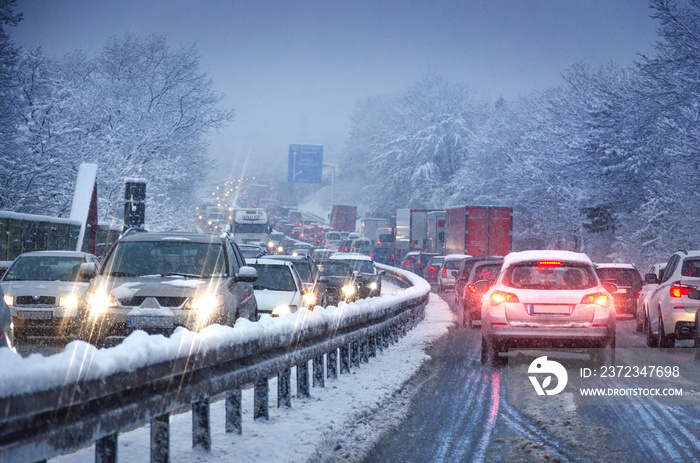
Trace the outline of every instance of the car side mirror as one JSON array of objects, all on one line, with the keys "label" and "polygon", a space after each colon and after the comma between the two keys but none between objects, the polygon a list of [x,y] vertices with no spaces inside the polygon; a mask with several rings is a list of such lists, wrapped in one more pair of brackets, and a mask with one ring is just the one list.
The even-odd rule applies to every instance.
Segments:
[{"label": "car side mirror", "polygon": [[236,276],[236,281],[239,281],[251,283],[257,280],[258,276],[256,269],[252,267],[248,266],[242,266]]},{"label": "car side mirror", "polygon": [[79,271],[79,276],[86,279],[90,279],[94,278],[97,274],[97,264],[90,262],[92,263],[81,263]]},{"label": "car side mirror", "polygon": [[700,300],[700,290],[692,290],[686,295],[691,299],[696,300]]},{"label": "car side mirror", "polygon": [[454,270],[451,271],[451,276],[454,278],[458,278],[458,271]]},{"label": "car side mirror", "polygon": [[492,284],[492,282],[488,280],[480,280],[474,283],[474,288],[477,293],[482,294],[487,292],[490,288]]},{"label": "car side mirror", "polygon": [[617,287],[614,283],[609,282],[606,282],[602,283],[603,287],[610,293],[614,293],[616,292],[618,288]]},{"label": "car side mirror", "polygon": [[657,277],[654,273],[650,273],[645,275],[645,281],[650,284],[657,284],[660,282],[659,281]]},{"label": "car side mirror", "polygon": [[329,278],[325,276],[322,276],[318,278],[318,281],[321,283],[327,283],[329,282]]},{"label": "car side mirror", "polygon": [[382,276],[386,274],[386,271],[384,270],[379,270],[378,273],[378,275]]}]

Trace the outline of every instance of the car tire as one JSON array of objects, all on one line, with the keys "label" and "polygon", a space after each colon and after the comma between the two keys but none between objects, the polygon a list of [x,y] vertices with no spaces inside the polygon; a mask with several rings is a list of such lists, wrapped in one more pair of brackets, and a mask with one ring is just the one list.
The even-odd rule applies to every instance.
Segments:
[{"label": "car tire", "polygon": [[462,327],[470,329],[472,326],[472,320],[470,315],[468,311],[463,311]]},{"label": "car tire", "polygon": [[657,337],[653,334],[649,317],[645,314],[645,325],[644,330],[646,333],[646,342],[647,346],[652,348],[657,347],[658,342]]},{"label": "car tire", "polygon": [[498,357],[498,351],[497,346],[492,342],[487,342],[482,335],[481,352],[481,361],[482,365],[495,365],[496,361]]},{"label": "car tire", "polygon": [[666,335],[662,317],[660,315],[659,318],[658,343],[659,348],[675,348],[675,334],[667,334]]},{"label": "car tire", "polygon": [[640,332],[639,333],[643,332],[643,327],[644,329],[643,323],[644,323],[643,319],[640,320],[635,313],[636,327],[636,332]]}]

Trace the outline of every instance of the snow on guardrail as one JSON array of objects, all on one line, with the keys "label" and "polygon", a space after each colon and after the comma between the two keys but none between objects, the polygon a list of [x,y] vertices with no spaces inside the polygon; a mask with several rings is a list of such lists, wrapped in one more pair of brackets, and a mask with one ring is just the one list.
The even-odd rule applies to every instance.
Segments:
[{"label": "snow on guardrail", "polygon": [[380,315],[401,303],[430,293],[430,285],[420,277],[410,272],[385,266],[378,267],[400,275],[402,279],[407,279],[414,286],[396,291],[392,294],[360,300],[349,304],[342,302],[337,306],[315,307],[313,311],[302,308],[295,313],[276,318],[265,315],[257,322],[239,318],[234,327],[211,325],[196,333],[180,327],[169,337],[149,334],[137,330],[116,347],[98,349],[83,341],[71,341],[61,353],[46,357],[39,354],[33,354],[25,358],[7,349],[0,349],[0,363],[3,367],[3,373],[0,377],[0,398],[42,391],[81,381],[99,379],[121,372],[129,372],[139,368],[157,363],[214,351],[223,347],[234,346],[257,341],[260,346],[270,345],[278,340],[287,339],[301,330],[312,331],[340,326],[348,321],[369,315]]}]

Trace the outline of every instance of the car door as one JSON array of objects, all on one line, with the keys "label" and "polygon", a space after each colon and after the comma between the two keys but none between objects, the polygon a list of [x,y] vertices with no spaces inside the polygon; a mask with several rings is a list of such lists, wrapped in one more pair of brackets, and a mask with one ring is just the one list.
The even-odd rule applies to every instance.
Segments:
[{"label": "car door", "polygon": [[663,277],[660,283],[656,288],[649,299],[648,311],[648,315],[652,332],[656,332],[658,325],[659,314],[658,309],[663,304],[664,294],[668,293],[669,282],[672,276],[675,272],[679,262],[681,260],[679,256],[674,254],[670,259],[665,269]]}]

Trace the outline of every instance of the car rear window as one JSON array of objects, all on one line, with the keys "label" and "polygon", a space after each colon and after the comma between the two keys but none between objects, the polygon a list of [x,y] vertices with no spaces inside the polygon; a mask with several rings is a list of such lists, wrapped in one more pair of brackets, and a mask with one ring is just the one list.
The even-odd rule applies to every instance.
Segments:
[{"label": "car rear window", "polygon": [[700,259],[686,259],[683,263],[681,270],[681,275],[687,277],[700,277]]},{"label": "car rear window", "polygon": [[593,288],[598,285],[596,275],[592,268],[578,263],[568,263],[564,262],[552,263],[530,262],[516,265],[507,268],[503,278],[503,284],[510,287],[525,289],[570,290]]},{"label": "car rear window", "polygon": [[643,283],[639,272],[633,269],[623,268],[597,268],[596,272],[601,281],[614,283],[620,287],[642,286]]},{"label": "car rear window", "polygon": [[493,264],[486,264],[477,266],[474,270],[472,274],[472,281],[486,280],[493,281],[496,277],[502,266],[502,263],[497,263]]},{"label": "car rear window", "polygon": [[443,263],[443,268],[450,270],[454,270],[458,269],[459,263],[459,261],[451,261],[451,260]]}]

